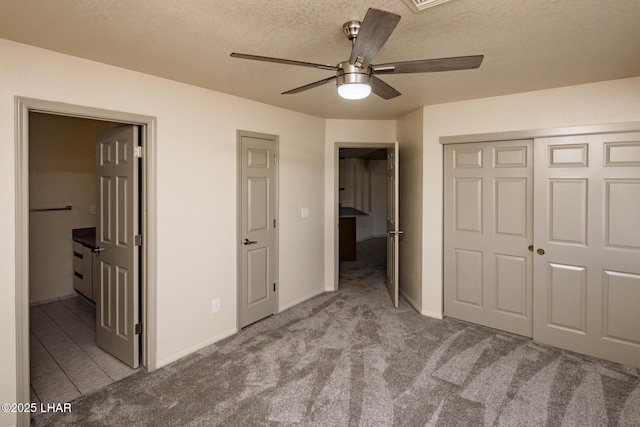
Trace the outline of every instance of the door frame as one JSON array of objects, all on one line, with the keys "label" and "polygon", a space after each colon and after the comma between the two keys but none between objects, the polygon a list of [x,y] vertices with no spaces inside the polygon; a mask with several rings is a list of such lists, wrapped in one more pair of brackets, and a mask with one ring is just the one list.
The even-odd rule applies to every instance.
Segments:
[{"label": "door frame", "polygon": [[[16,316],[16,397],[18,402],[30,402],[29,297],[29,113],[34,112],[47,114],[116,122],[137,125],[142,129],[141,141],[144,152],[142,160],[143,173],[141,182],[143,222],[141,230],[145,237],[140,264],[142,275],[140,286],[144,326],[141,363],[148,373],[157,368],[156,291],[157,254],[156,249],[156,219],[157,215],[156,188],[156,118],[149,116],[50,101],[16,96],[15,101],[16,150],[15,165],[16,204],[15,219],[16,238],[15,242],[16,256],[15,306]],[[18,425],[29,425],[30,413],[18,413]]]},{"label": "door frame", "polygon": [[238,129],[236,132],[236,165],[237,169],[236,174],[236,243],[237,269],[236,273],[237,277],[236,286],[236,330],[240,332],[242,323],[241,301],[242,273],[242,247],[240,243],[243,237],[242,230],[242,144],[242,137],[248,137],[262,139],[272,140],[275,145],[276,166],[275,171],[274,216],[276,223],[276,227],[274,227],[274,273],[275,281],[277,285],[275,314],[280,311],[280,303],[279,299],[280,293],[279,268],[279,231],[280,227],[279,214],[279,135],[276,135],[242,130]]},{"label": "door frame", "polygon": [[340,172],[339,152],[341,148],[377,148],[381,149],[394,148],[396,141],[391,142],[334,142],[334,171],[333,212],[334,222],[333,233],[334,237],[333,254],[334,265],[333,278],[333,287],[328,291],[337,291],[339,288],[339,268],[340,264],[339,255],[339,170]]}]

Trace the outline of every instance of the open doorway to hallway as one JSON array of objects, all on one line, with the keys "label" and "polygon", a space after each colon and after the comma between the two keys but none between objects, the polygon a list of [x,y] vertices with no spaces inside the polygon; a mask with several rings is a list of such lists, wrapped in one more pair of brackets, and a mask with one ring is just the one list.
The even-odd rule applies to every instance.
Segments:
[{"label": "open doorway to hallway", "polygon": [[356,148],[339,148],[339,244],[340,278],[345,269],[354,269],[372,267],[377,268],[386,273],[387,263],[387,218],[388,208],[387,185],[387,148],[373,147]]}]

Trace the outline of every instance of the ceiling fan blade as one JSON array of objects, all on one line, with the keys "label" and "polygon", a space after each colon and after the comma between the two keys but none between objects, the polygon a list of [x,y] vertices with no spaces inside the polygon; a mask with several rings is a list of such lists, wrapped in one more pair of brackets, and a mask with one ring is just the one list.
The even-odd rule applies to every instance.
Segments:
[{"label": "ceiling fan blade", "polygon": [[467,56],[447,58],[430,59],[391,63],[372,65],[372,69],[375,74],[390,74],[411,73],[434,72],[473,69],[478,68],[482,63],[484,55],[475,55],[473,56]]},{"label": "ceiling fan blade", "polygon": [[263,61],[267,62],[280,63],[290,65],[310,67],[320,69],[332,71],[338,71],[340,68],[330,65],[319,64],[300,61],[277,58],[262,56],[248,54],[236,53],[231,53],[230,56],[236,58]]},{"label": "ceiling fan blade", "polygon": [[293,94],[301,92],[310,89],[323,85],[332,81],[336,79],[336,76],[334,76],[314,82],[297,88],[281,93],[284,94]]},{"label": "ceiling fan blade", "polygon": [[354,43],[349,61],[350,64],[365,68],[369,65],[375,56],[385,43],[394,30],[400,19],[399,15],[370,7],[366,14]]},{"label": "ceiling fan blade", "polygon": [[381,97],[386,100],[391,99],[402,94],[380,79],[374,76],[371,76],[371,86],[373,93]]}]

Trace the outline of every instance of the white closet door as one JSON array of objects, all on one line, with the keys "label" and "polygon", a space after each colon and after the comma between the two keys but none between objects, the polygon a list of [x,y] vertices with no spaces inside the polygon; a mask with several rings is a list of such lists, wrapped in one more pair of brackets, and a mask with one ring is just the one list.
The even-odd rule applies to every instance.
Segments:
[{"label": "white closet door", "polygon": [[622,363],[640,367],[640,133],[628,133],[544,138],[535,140],[535,202],[534,339],[552,345]]},{"label": "white closet door", "polygon": [[533,243],[532,228],[532,191],[533,183],[532,140],[448,145],[444,147],[444,242],[444,275],[445,315],[530,337],[532,333],[532,255],[528,247]]}]

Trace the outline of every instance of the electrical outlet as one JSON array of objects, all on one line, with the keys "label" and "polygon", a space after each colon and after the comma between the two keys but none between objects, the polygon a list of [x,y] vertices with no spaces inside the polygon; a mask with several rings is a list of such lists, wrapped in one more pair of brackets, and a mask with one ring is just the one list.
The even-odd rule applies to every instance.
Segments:
[{"label": "electrical outlet", "polygon": [[215,313],[220,311],[220,299],[218,298],[212,300],[212,313]]}]

